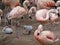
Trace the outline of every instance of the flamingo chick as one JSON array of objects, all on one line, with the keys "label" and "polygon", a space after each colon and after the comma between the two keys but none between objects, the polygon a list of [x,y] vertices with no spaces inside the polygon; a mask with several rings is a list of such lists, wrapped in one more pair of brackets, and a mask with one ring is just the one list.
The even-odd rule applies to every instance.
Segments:
[{"label": "flamingo chick", "polygon": [[30,35],[32,30],[33,30],[33,27],[30,25],[25,25],[23,26],[24,28],[28,33],[28,35]]},{"label": "flamingo chick", "polygon": [[54,45],[55,42],[56,44],[59,40],[55,34],[53,32],[49,31],[43,31],[43,25],[39,25],[37,30],[34,32],[34,36],[37,41],[42,45]]},{"label": "flamingo chick", "polygon": [[8,27],[9,26],[5,26],[2,30],[3,33],[8,34],[12,34],[13,33],[13,29]]}]

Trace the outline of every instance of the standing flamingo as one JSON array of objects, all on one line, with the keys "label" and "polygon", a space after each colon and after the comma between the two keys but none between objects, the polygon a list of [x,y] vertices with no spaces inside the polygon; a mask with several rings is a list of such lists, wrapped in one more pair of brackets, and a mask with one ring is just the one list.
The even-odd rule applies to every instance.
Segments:
[{"label": "standing flamingo", "polygon": [[56,35],[52,32],[48,30],[47,31],[43,31],[43,25],[39,25],[37,30],[34,32],[34,36],[37,41],[42,45],[54,45],[55,42],[56,44],[59,40]]},{"label": "standing flamingo", "polygon": [[58,12],[58,16],[60,16],[60,7],[57,7]]},{"label": "standing flamingo", "polygon": [[[27,7],[28,4],[27,3],[29,3],[29,1],[24,1],[23,6],[24,6],[24,8],[23,7],[18,6],[12,9],[12,11],[9,13],[8,17],[7,17],[9,21],[10,19],[12,19],[16,21],[16,30],[18,28],[19,24],[18,24],[18,21],[21,17],[27,15],[28,9]],[[17,31],[17,34],[18,34],[18,31]],[[18,35],[17,36],[18,36]],[[19,38],[19,37],[18,37]]]}]

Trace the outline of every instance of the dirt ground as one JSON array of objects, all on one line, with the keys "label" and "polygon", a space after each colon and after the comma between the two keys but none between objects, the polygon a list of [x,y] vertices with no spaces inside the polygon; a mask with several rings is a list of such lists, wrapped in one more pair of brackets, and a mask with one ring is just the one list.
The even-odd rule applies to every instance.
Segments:
[{"label": "dirt ground", "polygon": [[[19,37],[21,38],[17,39],[16,36],[16,31],[17,31],[15,27],[14,26],[10,26],[12,27],[14,32],[12,33],[14,34],[3,34],[1,31],[3,27],[4,26],[0,26],[0,45],[41,45],[34,37],[34,30],[36,30],[38,25],[41,24],[34,19],[30,20],[28,19],[24,19],[20,21],[20,27],[18,29],[19,33]],[[54,26],[51,26],[51,24],[48,24],[44,25],[44,29],[47,29],[54,32],[57,36],[59,39],[60,37],[60,20],[58,20],[59,24],[55,24]],[[22,33],[26,33],[24,29],[23,30],[23,25],[32,25],[34,28],[32,31],[31,35],[25,35]],[[54,45],[60,45],[60,41],[56,44]],[[60,18],[59,17],[59,19],[60,19]]]}]

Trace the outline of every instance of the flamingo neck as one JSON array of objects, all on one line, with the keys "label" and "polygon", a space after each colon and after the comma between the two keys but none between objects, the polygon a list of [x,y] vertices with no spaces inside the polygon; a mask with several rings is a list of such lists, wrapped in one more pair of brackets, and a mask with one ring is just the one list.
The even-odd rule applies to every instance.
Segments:
[{"label": "flamingo neck", "polygon": [[49,13],[47,12],[45,20],[49,20]]},{"label": "flamingo neck", "polygon": [[28,9],[25,3],[27,2],[23,2],[23,6],[28,13]]},{"label": "flamingo neck", "polygon": [[37,29],[39,34],[40,33],[44,30],[40,29]]}]

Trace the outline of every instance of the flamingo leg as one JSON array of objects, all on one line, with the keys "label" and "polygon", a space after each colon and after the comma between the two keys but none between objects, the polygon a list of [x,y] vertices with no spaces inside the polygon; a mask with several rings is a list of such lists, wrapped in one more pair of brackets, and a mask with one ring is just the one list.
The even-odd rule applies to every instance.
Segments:
[{"label": "flamingo leg", "polygon": [[16,20],[16,31],[17,29],[16,34],[16,38],[19,39],[20,38],[19,35],[18,26],[18,22]]}]

